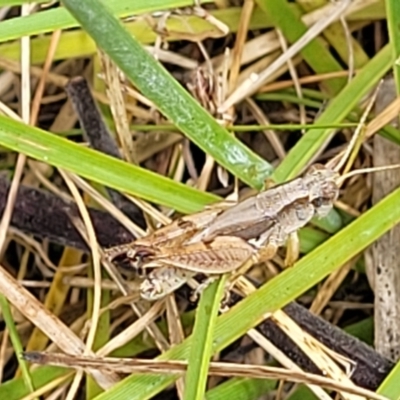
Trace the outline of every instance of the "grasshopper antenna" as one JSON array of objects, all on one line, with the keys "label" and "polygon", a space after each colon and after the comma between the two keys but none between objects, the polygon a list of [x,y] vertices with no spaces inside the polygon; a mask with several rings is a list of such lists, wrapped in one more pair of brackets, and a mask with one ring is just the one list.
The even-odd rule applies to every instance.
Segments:
[{"label": "grasshopper antenna", "polygon": [[366,108],[354,133],[349,144],[345,150],[341,152],[326,165],[338,173],[345,164],[347,162],[342,175],[338,177],[336,182],[339,187],[350,177],[366,173],[376,172],[395,169],[400,169],[400,164],[387,166],[364,168],[348,172],[361,145],[365,132],[365,123],[368,116],[371,111],[372,107],[376,100],[377,95],[384,80],[381,80],[368,103]]},{"label": "grasshopper antenna", "polygon": [[365,134],[366,121],[376,100],[376,98],[382,84],[383,80],[381,80],[368,103],[366,108],[364,112],[361,117],[360,121],[346,149],[340,153],[330,161],[328,162],[326,166],[334,171],[339,172],[346,163],[347,161],[347,164],[344,170],[345,175],[349,170],[354,161],[355,157],[358,152]]},{"label": "grasshopper antenna", "polygon": [[400,169],[400,164],[396,164],[394,165],[393,165],[377,167],[364,168],[352,171],[345,174],[339,177],[337,181],[338,185],[341,186],[345,180],[353,176],[365,173],[377,172],[389,170]]}]

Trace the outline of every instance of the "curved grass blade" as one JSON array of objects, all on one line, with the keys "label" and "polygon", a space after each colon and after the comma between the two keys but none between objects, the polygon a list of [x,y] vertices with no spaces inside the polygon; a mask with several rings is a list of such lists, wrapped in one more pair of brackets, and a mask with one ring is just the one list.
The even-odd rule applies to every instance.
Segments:
[{"label": "curved grass blade", "polygon": [[[77,22],[64,7],[59,7],[32,14],[26,17],[13,18],[0,23],[0,42],[21,38],[26,35],[36,35],[51,32],[58,29],[65,29],[80,26]],[[150,2],[143,0],[137,0],[133,2],[130,0],[108,0],[107,4],[113,14],[121,18],[136,15],[174,8],[192,6],[191,0],[154,0]],[[202,3],[206,3],[211,2],[211,0],[203,0]],[[20,5],[25,1],[19,1]],[[11,3],[7,0],[7,4]]]},{"label": "curved grass blade", "polygon": [[186,373],[185,386],[185,390],[183,400],[203,400],[208,376],[209,363],[212,356],[212,342],[215,325],[220,306],[220,302],[225,290],[226,277],[225,275],[211,284],[202,294],[197,308],[194,326],[192,334],[192,344],[188,361],[188,368]]},{"label": "curved grass blade", "polygon": [[[356,220],[321,245],[311,253],[304,257],[291,268],[286,270],[265,284],[252,294],[233,307],[230,311],[218,318],[213,337],[213,351],[218,352],[240,337],[263,320],[265,314],[280,309],[308,290],[372,243],[396,224],[400,222],[400,190],[399,188]],[[175,380],[177,376],[144,375],[132,376],[127,378],[96,398],[98,400],[106,400],[118,398],[128,398],[132,400],[147,399],[161,391]],[[187,359],[192,343],[192,335],[181,344],[161,355],[159,359]]]},{"label": "curved grass blade", "polygon": [[[20,336],[13,317],[11,308],[9,303],[6,297],[2,294],[0,294],[0,311],[2,312],[2,316],[7,327],[15,354],[20,355],[23,351],[23,347]],[[26,361],[18,357],[19,368],[20,367],[25,386],[28,388],[31,394],[34,390],[31,373],[30,373],[28,365]]]},{"label": "curved grass blade", "polygon": [[186,213],[190,213],[200,210],[207,204],[217,200],[217,197],[171,180],[139,167],[135,166],[72,142],[40,129],[29,126],[0,115],[0,145],[47,163],[67,170],[107,186],[180,211]]},{"label": "curved grass blade", "polygon": [[[81,29],[75,29],[62,32],[57,48],[54,55],[53,61],[60,60],[69,59],[77,57],[87,57],[96,53],[97,49],[95,43],[85,31]],[[182,20],[172,19],[166,21],[167,29],[183,31],[181,32],[200,36],[210,31],[213,27],[205,20],[192,16],[181,16]],[[143,44],[151,44],[156,41],[157,35],[151,28],[146,20],[138,18],[132,21],[128,21],[124,22],[125,28]],[[40,35],[31,39],[31,64],[41,64],[45,61],[49,44],[51,40],[51,34]],[[233,8],[216,10],[210,12],[211,15],[227,25],[231,32],[236,32],[240,23],[240,14],[241,10],[238,6]],[[0,53],[2,58],[16,61],[20,59],[21,47],[20,41],[8,42],[0,44]],[[271,25],[262,12],[255,12],[250,21],[250,29],[260,29],[271,27]],[[26,20],[22,20],[19,28],[21,36],[32,34],[32,30]],[[179,37],[171,36],[164,38],[168,41],[177,41]],[[0,22],[0,31],[5,23],[10,20]],[[23,18],[28,18],[38,14],[32,14]],[[45,18],[51,20],[51,15]],[[13,21],[19,19],[14,17]],[[7,33],[9,28],[5,27]]]},{"label": "curved grass blade", "polygon": [[215,121],[213,117],[197,103],[191,95],[175,80],[159,62],[143,48],[139,42],[129,34],[119,20],[115,18],[102,2],[95,0],[63,0],[63,4],[80,23],[101,49],[105,51],[108,55],[146,97],[156,104],[160,111],[167,117],[191,140],[224,167],[250,186],[261,189],[265,180],[272,172],[272,167],[265,161],[254,153]]}]

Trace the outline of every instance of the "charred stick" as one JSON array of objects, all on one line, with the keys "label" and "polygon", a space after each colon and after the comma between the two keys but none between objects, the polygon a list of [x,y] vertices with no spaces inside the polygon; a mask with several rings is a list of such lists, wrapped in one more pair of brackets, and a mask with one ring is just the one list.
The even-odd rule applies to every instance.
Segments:
[{"label": "charred stick", "polygon": [[[379,386],[393,367],[394,364],[365,343],[328,322],[320,317],[313,314],[299,304],[293,302],[282,308],[297,324],[323,344],[332,350],[354,361],[355,365],[351,378],[354,383],[362,387],[374,390]],[[281,331],[279,327],[271,320],[267,320],[258,326],[258,330],[297,364],[308,372],[319,373],[318,369],[287,335]]]},{"label": "charred stick", "polygon": [[[90,88],[86,80],[82,77],[77,77],[70,80],[66,88],[66,90],[72,102],[79,119],[81,127],[84,133],[85,138],[89,143],[91,147],[113,157],[121,159],[122,158],[116,142],[110,133],[102,118],[101,114],[91,93]],[[140,226],[144,228],[145,225],[143,215],[140,209],[115,190],[106,188],[114,204],[118,208],[128,216]]]},{"label": "charred stick", "polygon": [[[87,246],[80,234],[71,222],[70,215],[79,215],[77,208],[74,204],[69,204],[58,197],[46,191],[21,185],[20,185],[11,221],[12,226],[26,233],[34,235],[41,238],[46,238],[55,243],[88,251]],[[93,222],[100,245],[105,247],[128,242],[134,239],[130,233],[111,216],[107,213],[102,211],[89,208],[89,212]],[[0,213],[4,211],[5,204],[10,183],[6,177],[0,175]]]}]

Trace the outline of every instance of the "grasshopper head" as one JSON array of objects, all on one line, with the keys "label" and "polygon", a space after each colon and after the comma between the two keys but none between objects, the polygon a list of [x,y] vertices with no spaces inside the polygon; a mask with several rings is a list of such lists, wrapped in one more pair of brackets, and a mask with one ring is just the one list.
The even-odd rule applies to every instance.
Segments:
[{"label": "grasshopper head", "polygon": [[321,164],[316,164],[311,166],[305,175],[305,178],[309,188],[309,201],[314,205],[316,214],[320,217],[324,217],[329,213],[333,206],[334,201],[338,198],[339,192],[339,188],[337,181],[340,175],[335,171],[326,167]]}]

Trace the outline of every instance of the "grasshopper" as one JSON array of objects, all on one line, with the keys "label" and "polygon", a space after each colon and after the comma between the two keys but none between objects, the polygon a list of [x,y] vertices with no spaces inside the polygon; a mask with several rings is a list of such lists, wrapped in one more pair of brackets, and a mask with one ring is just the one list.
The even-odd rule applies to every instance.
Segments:
[{"label": "grasshopper", "polygon": [[151,269],[142,283],[140,289],[141,297],[148,300],[155,300],[161,298],[177,289],[191,278],[200,273],[205,274],[212,279],[226,273],[232,273],[250,259],[255,263],[270,259],[275,253],[277,248],[283,245],[291,234],[307,224],[315,215],[322,217],[328,214],[339,194],[339,189],[336,183],[338,173],[317,163],[311,167],[304,176],[264,191],[232,207],[220,206],[189,216],[183,217],[147,236],[125,245],[115,247],[107,250],[107,258],[112,261],[120,257],[127,259],[133,268],[142,270]]},{"label": "grasshopper", "polygon": [[[334,170],[316,163],[304,176],[267,190],[232,207],[212,214],[207,213],[209,224],[197,224],[197,229],[191,229],[192,235],[180,241],[179,246],[158,246],[153,242],[154,234],[129,244],[125,253],[134,268],[152,269],[140,286],[141,297],[148,300],[157,300],[174,291],[187,282],[197,274],[206,274],[209,278],[204,285],[200,285],[200,290],[219,275],[228,273],[232,274],[249,261],[253,264],[271,259],[279,247],[283,246],[290,236],[309,223],[314,216],[322,218],[328,215],[339,195],[339,184],[349,177],[362,172],[372,172],[390,168],[399,168],[399,165],[366,169],[350,172],[342,177]],[[206,214],[194,214],[195,219]],[[253,223],[249,223],[245,216],[249,216]],[[169,230],[169,225],[161,229]],[[294,187],[297,191],[291,192]]]},{"label": "grasshopper", "polygon": [[335,200],[338,196],[338,188],[336,181],[339,176],[337,172],[320,164],[314,164],[309,169],[305,175],[269,189],[245,200],[239,203],[235,206],[226,210],[216,217],[212,224],[193,236],[189,243],[191,243],[201,240],[209,240],[218,236],[228,236],[233,235],[246,239],[250,239],[258,236],[265,230],[265,222],[276,217],[282,209],[296,201],[301,199],[310,201],[328,199],[327,210],[324,210],[322,204],[317,209],[318,216],[326,216],[332,208],[331,202]]},{"label": "grasshopper", "polygon": [[148,254],[141,260],[146,268],[154,268],[140,286],[141,297],[148,300],[156,300],[177,289],[198,273],[206,273],[208,278],[205,284],[200,285],[200,291],[211,281],[222,274],[231,273],[239,269],[242,265],[251,260],[252,265],[272,258],[280,246],[284,245],[290,234],[305,226],[315,215],[326,216],[334,202],[327,198],[321,199],[317,198],[311,202],[305,199],[297,200],[281,210],[275,218],[270,220],[265,224],[263,233],[256,238],[248,240],[234,236],[218,236],[209,242],[203,241],[186,245],[176,250],[176,253],[163,248],[159,253]]},{"label": "grasshopper", "polygon": [[314,164],[303,176],[264,191],[231,207],[221,204],[193,215],[183,217],[147,236],[128,244],[109,249],[106,253],[110,262],[121,257],[129,261],[131,267],[141,270],[151,269],[141,284],[140,291],[142,298],[152,300],[161,298],[177,289],[197,274],[204,274],[212,279],[226,273],[232,274],[243,271],[241,267],[249,262],[254,263],[269,260],[282,245],[315,216],[324,217],[330,212],[339,194],[339,187],[344,180],[357,173],[400,167],[396,166],[380,168],[373,168],[350,172],[342,176],[338,172],[350,156],[350,152],[355,150],[355,145],[376,95],[377,90],[362,117],[359,125],[342,159],[333,167],[334,159],[326,165]]}]

